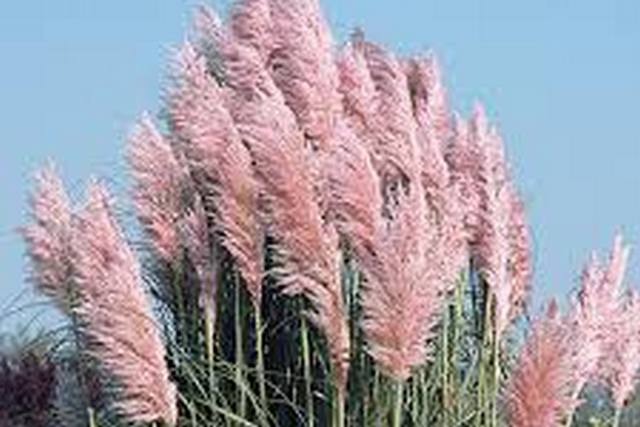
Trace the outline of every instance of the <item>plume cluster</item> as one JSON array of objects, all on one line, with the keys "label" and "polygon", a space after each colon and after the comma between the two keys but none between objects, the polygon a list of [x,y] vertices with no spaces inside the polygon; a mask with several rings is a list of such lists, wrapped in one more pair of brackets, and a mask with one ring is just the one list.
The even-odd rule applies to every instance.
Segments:
[{"label": "plume cluster", "polygon": [[[50,167],[38,174],[37,186],[32,201],[35,223],[25,228],[28,252],[39,270],[45,269],[46,273],[39,276],[40,289],[78,323],[81,330],[81,349],[96,358],[113,378],[119,391],[114,406],[133,421],[163,420],[168,423],[176,424],[176,399],[174,387],[170,381],[164,358],[164,347],[160,339],[142,288],[137,263],[117,225],[108,205],[108,196],[103,186],[93,182],[89,187],[87,204],[81,212],[75,213],[69,208],[60,180]],[[69,289],[73,292],[73,305],[68,304]],[[60,245],[52,252],[53,244]]]},{"label": "plume cluster", "polygon": [[113,377],[120,392],[120,396],[116,403],[117,409],[133,421],[148,422],[163,420],[172,425],[176,422],[176,398],[174,386],[170,381],[164,358],[164,349],[143,291],[137,262],[119,229],[109,206],[109,197],[104,187],[96,182],[89,184],[87,203],[78,215],[74,231],[73,260],[76,282],[82,299],[77,311],[86,331],[88,352],[98,360]]}]

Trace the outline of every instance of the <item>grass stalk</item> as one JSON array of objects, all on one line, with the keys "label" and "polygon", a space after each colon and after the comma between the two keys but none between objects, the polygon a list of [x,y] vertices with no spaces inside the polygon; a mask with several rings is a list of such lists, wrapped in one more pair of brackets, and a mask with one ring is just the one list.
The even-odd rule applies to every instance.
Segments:
[{"label": "grass stalk", "polygon": [[263,343],[263,330],[261,309],[259,304],[254,304],[255,312],[255,320],[256,352],[256,364],[257,378],[259,392],[259,396],[262,409],[266,411],[267,409],[266,383],[265,378],[264,354]]},{"label": "grass stalk", "polygon": [[89,425],[89,427],[97,427],[97,424],[95,416],[95,412],[91,406],[90,405],[87,409],[87,414]]},{"label": "grass stalk", "polygon": [[392,427],[401,427],[402,423],[403,396],[403,390],[404,382],[399,380],[395,382],[395,390],[393,407],[392,422]]},{"label": "grass stalk", "polygon": [[441,371],[442,391],[442,402],[443,424],[444,427],[449,427],[449,412],[450,402],[449,371],[448,367],[449,363],[449,342],[448,338],[449,330],[449,308],[447,304],[444,313],[442,327],[441,358],[441,363],[442,367]]},{"label": "grass stalk", "polygon": [[244,378],[244,360],[243,337],[244,339],[243,328],[242,303],[241,298],[241,285],[237,272],[234,275],[234,314],[235,336],[235,379],[238,386],[238,413],[240,417],[245,418],[246,412],[246,396],[245,387],[243,386]]},{"label": "grass stalk", "polygon": [[301,321],[301,339],[303,363],[303,369],[305,393],[305,399],[307,418],[307,427],[314,427],[314,408],[312,390],[312,383],[311,362],[310,353],[309,336],[308,323],[306,317],[302,314]]}]

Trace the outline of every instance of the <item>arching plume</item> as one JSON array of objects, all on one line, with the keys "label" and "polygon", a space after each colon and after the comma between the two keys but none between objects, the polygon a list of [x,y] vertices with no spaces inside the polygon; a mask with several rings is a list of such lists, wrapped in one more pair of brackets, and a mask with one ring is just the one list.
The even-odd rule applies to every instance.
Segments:
[{"label": "arching plume", "polygon": [[38,172],[35,177],[35,188],[30,198],[30,213],[32,222],[21,229],[22,236],[25,241],[27,254],[30,262],[30,279],[35,285],[37,290],[51,299],[63,312],[68,313],[73,303],[71,283],[72,268],[70,254],[72,234],[72,215],[67,195],[53,165],[49,164]]},{"label": "arching plume", "polygon": [[467,256],[466,234],[464,230],[462,201],[458,189],[454,184],[449,167],[444,156],[445,143],[448,141],[450,132],[449,115],[447,107],[445,90],[440,80],[439,71],[434,57],[414,58],[405,64],[408,83],[408,89],[412,98],[413,112],[417,125],[417,138],[420,155],[420,176],[427,203],[429,226],[436,230],[431,246],[440,248],[441,255],[438,262],[442,271],[444,285],[450,285],[462,269]]},{"label": "arching plume", "polygon": [[409,93],[407,80],[402,64],[393,54],[372,43],[361,41],[356,41],[356,45],[363,52],[376,92],[377,99],[375,116],[373,124],[375,142],[373,150],[376,167],[383,180],[385,186],[397,187],[415,179],[419,176],[419,150],[416,137],[416,126],[413,116],[411,99]]},{"label": "arching plume", "polygon": [[389,375],[400,380],[405,380],[411,375],[411,369],[424,363],[427,355],[427,342],[438,319],[441,309],[442,296],[441,289],[442,277],[437,274],[441,271],[429,264],[434,258],[428,253],[431,249],[425,243],[431,240],[430,231],[426,224],[425,202],[420,191],[411,191],[408,195],[400,194],[396,208],[391,215],[377,231],[375,252],[378,265],[368,276],[365,283],[362,302],[364,313],[363,328],[368,340],[371,355]]},{"label": "arching plume", "polygon": [[253,174],[249,152],[243,144],[225,104],[225,93],[214,79],[207,74],[205,60],[187,43],[183,48],[177,60],[177,84],[170,96],[169,103],[171,122],[180,141],[204,199],[204,206],[211,209],[213,230],[221,237],[221,242],[234,258],[254,302],[259,303],[261,297],[263,232],[258,210],[258,189]]},{"label": "arching plume", "polygon": [[337,90],[338,86],[338,76],[332,52],[333,44],[332,37],[321,11],[318,0],[269,0],[273,40],[273,47],[267,67],[277,87],[281,90],[287,105],[292,110],[305,137],[313,145],[326,150],[332,141],[331,137],[337,116],[340,112],[340,101]]},{"label": "arching plume", "polygon": [[621,305],[617,320],[612,325],[610,345],[607,347],[606,358],[603,364],[603,376],[607,385],[610,389],[614,406],[619,409],[623,408],[635,391],[640,367],[640,296],[635,290],[629,292]]},{"label": "arching plume", "polygon": [[506,390],[505,398],[510,427],[556,427],[562,422],[563,418],[575,403],[571,395],[575,377],[573,369],[573,343],[565,321],[558,312],[554,302],[552,302],[542,317],[537,320],[520,353]]},{"label": "arching plume", "polygon": [[149,422],[161,420],[175,426],[177,416],[175,386],[170,382],[165,360],[165,351],[143,291],[138,265],[117,224],[109,206],[109,198],[104,187],[96,183],[91,183],[88,190],[88,201],[78,216],[77,226],[74,230],[73,261],[76,281],[81,295],[78,312],[87,340],[87,349],[115,379],[118,394],[115,408],[129,420],[135,422]]},{"label": "arching plume", "polygon": [[158,257],[166,262],[171,262],[179,255],[181,246],[179,224],[184,215],[185,207],[191,204],[194,197],[194,189],[188,169],[177,158],[171,146],[159,132],[148,115],[144,114],[129,136],[128,141],[127,158],[133,181],[132,199],[139,220],[151,243],[153,250]]}]

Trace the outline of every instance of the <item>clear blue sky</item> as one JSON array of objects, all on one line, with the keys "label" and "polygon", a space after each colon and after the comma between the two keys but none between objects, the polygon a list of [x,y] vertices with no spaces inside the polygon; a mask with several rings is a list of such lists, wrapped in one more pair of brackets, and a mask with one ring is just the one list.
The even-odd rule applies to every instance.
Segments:
[{"label": "clear blue sky", "polygon": [[[528,205],[535,238],[536,298],[565,294],[575,283],[577,272],[592,248],[606,249],[615,231],[620,228],[636,246],[640,246],[640,4],[637,0],[441,1],[416,0],[380,1],[324,0],[325,10],[338,41],[343,40],[354,26],[361,26],[370,38],[405,53],[434,49],[441,58],[454,107],[466,112],[475,98],[485,102],[491,117],[499,123]],[[193,1],[124,1],[4,1],[0,18],[0,141],[3,151],[0,161],[0,301],[5,301],[25,289],[23,248],[13,229],[25,218],[27,188],[32,170],[50,157],[56,161],[73,193],[80,193],[84,180],[92,173],[108,178],[123,201],[126,185],[122,164],[123,137],[141,110],[157,111],[169,48],[181,41],[192,10]],[[637,282],[640,256],[633,256],[632,278]],[[220,11],[226,9],[228,0],[213,2]]]}]

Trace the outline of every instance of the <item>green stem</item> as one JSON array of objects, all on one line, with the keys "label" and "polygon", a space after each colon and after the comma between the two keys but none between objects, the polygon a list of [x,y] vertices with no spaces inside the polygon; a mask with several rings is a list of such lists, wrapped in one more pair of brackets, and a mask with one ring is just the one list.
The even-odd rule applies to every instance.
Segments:
[{"label": "green stem", "polygon": [[398,379],[395,384],[395,392],[393,410],[392,427],[401,427],[402,423],[402,415],[403,393],[403,387],[404,383]]},{"label": "green stem", "polygon": [[263,350],[263,332],[262,319],[260,307],[260,304],[255,304],[255,323],[256,345],[257,356],[256,359],[258,380],[259,396],[261,404],[263,410],[267,411],[266,381],[265,380],[264,355]]},{"label": "green stem", "polygon": [[333,427],[344,427],[345,419],[345,390],[339,387],[335,389],[334,406],[334,420]]},{"label": "green stem", "polygon": [[454,376],[453,376],[455,395],[454,397],[455,401],[454,425],[457,425],[461,417],[461,404],[460,381],[460,377],[458,373],[458,350],[460,346],[461,329],[463,324],[463,316],[462,312],[463,308],[462,293],[462,288],[466,282],[466,279],[463,272],[454,289],[454,303],[453,326],[453,342],[451,354],[451,364],[454,368]]},{"label": "green stem", "polygon": [[492,426],[495,427],[498,425],[497,394],[499,389],[500,376],[499,363],[500,359],[499,355],[500,349],[498,334],[494,327],[493,342],[492,362],[493,372],[492,384],[491,403],[491,414]]},{"label": "green stem", "polygon": [[312,390],[312,385],[311,362],[310,357],[309,334],[307,322],[306,318],[302,314],[301,323],[301,335],[302,345],[303,367],[304,373],[305,395],[306,402],[307,424],[308,427],[313,427],[315,418],[314,414],[314,410]]},{"label": "green stem", "polygon": [[245,419],[246,411],[246,394],[244,384],[243,365],[244,367],[243,335],[241,293],[241,285],[237,273],[234,273],[234,313],[235,335],[235,373],[236,383],[238,387],[238,415]]},{"label": "green stem", "polygon": [[87,410],[87,414],[89,422],[89,427],[97,427],[97,423],[95,417],[95,413],[93,409],[94,408],[88,407]]},{"label": "green stem", "polygon": [[443,427],[449,427],[449,407],[450,403],[449,386],[448,378],[449,374],[448,366],[449,362],[449,348],[448,335],[449,321],[448,323],[449,314],[448,316],[449,307],[447,306],[444,312],[442,330],[442,348],[441,353],[442,375],[442,397],[443,419]]},{"label": "green stem", "polygon": [[210,301],[208,297],[205,306],[205,347],[207,364],[210,396],[209,397],[212,410],[214,412],[215,404],[214,400],[215,392],[214,360],[214,348],[213,335],[214,325],[212,309]]}]

